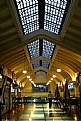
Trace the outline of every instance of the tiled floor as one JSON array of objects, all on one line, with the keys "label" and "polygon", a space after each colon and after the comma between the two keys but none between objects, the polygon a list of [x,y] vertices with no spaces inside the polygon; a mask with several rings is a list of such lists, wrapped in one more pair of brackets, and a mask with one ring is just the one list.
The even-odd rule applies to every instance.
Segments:
[{"label": "tiled floor", "polygon": [[52,104],[52,108],[50,110],[47,102],[47,104],[42,104],[36,103],[38,104],[34,103],[29,103],[27,104],[23,104],[18,107],[16,107],[14,111],[13,109],[11,113],[8,113],[2,116],[2,121],[81,121],[80,119],[78,119],[76,115],[70,116],[67,114],[63,112],[62,111],[60,108],[53,105]]}]

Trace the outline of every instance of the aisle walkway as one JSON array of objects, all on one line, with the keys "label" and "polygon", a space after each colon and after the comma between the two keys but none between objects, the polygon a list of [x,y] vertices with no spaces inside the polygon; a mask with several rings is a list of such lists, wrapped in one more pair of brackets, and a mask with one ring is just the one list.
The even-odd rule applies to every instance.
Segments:
[{"label": "aisle walkway", "polygon": [[16,108],[16,109],[12,111],[12,112],[8,114],[8,113],[3,116],[2,117],[2,121],[81,121],[79,120],[78,120],[76,116],[73,118],[74,117],[69,117],[68,115],[63,112],[62,111],[60,108],[56,107],[53,105],[51,109],[49,109],[48,104],[40,104],[36,103],[38,104],[33,103],[30,103],[26,104],[22,104],[22,108],[21,106],[17,107]]}]

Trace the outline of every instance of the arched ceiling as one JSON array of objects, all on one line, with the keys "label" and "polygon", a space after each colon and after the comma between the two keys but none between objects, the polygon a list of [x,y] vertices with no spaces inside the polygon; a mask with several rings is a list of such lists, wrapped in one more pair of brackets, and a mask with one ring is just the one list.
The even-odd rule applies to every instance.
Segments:
[{"label": "arched ceiling", "polygon": [[[0,66],[5,66],[9,69],[16,74],[17,81],[25,84],[30,80],[25,77],[28,75],[32,78],[33,82],[37,76],[36,74],[35,76],[35,72],[41,70],[47,72],[47,75],[44,75],[46,78],[47,83],[52,77],[55,73],[56,77],[56,82],[59,82],[65,80],[63,79],[68,79],[72,80],[73,77],[80,71],[81,71],[81,0],[71,0],[70,6],[67,13],[63,26],[59,35],[52,32],[48,32],[48,31],[43,29],[42,24],[40,24],[40,26],[39,30],[34,31],[31,33],[24,35],[22,29],[21,24],[19,20],[15,5],[13,0],[1,0],[0,3]],[[44,39],[57,45],[56,46],[52,59],[52,60],[47,59],[41,56],[33,60],[31,60],[28,49],[27,48],[27,44],[39,39]],[[50,63],[50,65],[48,69],[47,69],[40,67],[36,69],[33,69],[32,64],[40,60],[43,60],[49,63]],[[39,12],[40,18],[42,17],[42,19],[40,19],[40,23],[43,23],[44,7],[45,3],[43,2],[40,3],[40,1],[38,0],[39,2],[40,4],[39,9],[43,8],[42,10],[43,14],[40,13],[42,12]],[[58,59],[59,61],[59,65],[62,70],[61,73],[59,73],[55,70],[58,68]],[[23,74],[22,72],[24,68],[24,64],[27,71],[27,74]]]}]

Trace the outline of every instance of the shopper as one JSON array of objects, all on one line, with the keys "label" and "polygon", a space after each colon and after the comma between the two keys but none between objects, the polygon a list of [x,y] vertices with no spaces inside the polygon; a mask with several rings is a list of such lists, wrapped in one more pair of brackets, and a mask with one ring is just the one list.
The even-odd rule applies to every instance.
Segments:
[{"label": "shopper", "polygon": [[49,104],[49,108],[51,108],[52,104],[53,93],[52,95],[50,90],[48,96]]}]

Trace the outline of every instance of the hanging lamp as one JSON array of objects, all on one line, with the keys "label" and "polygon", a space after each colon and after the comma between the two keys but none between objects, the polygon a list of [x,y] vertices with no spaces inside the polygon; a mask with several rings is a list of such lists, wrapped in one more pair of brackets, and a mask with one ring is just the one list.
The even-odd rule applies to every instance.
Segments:
[{"label": "hanging lamp", "polygon": [[59,66],[59,51],[58,54],[58,65],[57,72],[61,72],[61,68]]},{"label": "hanging lamp", "polygon": [[23,72],[24,74],[28,72],[27,71],[25,68],[25,56],[24,58],[24,68]]}]

